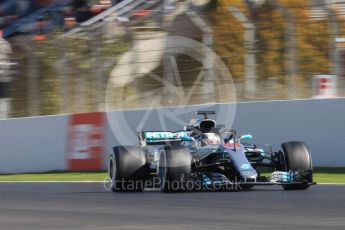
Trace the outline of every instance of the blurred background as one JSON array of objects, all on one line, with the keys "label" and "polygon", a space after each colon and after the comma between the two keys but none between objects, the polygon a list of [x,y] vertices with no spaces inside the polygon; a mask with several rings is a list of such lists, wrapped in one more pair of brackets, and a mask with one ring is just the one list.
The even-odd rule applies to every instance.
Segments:
[{"label": "blurred background", "polygon": [[[151,95],[158,88],[173,74],[180,77],[178,84],[186,93],[194,87],[200,87],[199,93],[193,94],[186,104],[195,104],[211,102],[224,102],[298,99],[345,96],[345,1],[326,0],[175,0],[11,0],[0,0],[0,118],[9,118],[58,114],[103,111],[107,84],[110,77],[125,71],[117,68],[127,68],[136,79],[129,84],[121,86],[121,95],[115,99],[123,102],[113,108],[146,108],[145,102],[134,95]],[[132,48],[141,41],[168,36],[183,36],[200,42],[214,50],[226,65],[232,77],[217,84],[222,86],[222,91],[236,89],[236,96],[226,97],[214,87],[211,70],[208,70],[209,76],[201,79],[198,74],[205,69],[204,64],[184,55],[175,56],[173,60],[147,60],[153,52],[165,52],[155,43],[142,50],[134,52]],[[129,63],[124,64],[119,60],[128,51],[132,57]],[[162,81],[153,78],[149,72],[166,80]],[[172,101],[169,105],[178,105]],[[214,64],[209,69],[216,68]],[[122,98],[127,98],[125,104]],[[141,71],[143,65],[146,69]]]}]

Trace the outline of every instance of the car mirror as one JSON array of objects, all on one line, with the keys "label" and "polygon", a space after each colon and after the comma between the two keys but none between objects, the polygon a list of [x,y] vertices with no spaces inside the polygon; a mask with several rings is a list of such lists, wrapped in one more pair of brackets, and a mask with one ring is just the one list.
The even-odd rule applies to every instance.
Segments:
[{"label": "car mirror", "polygon": [[249,135],[242,135],[239,140],[252,140],[253,139],[252,135],[248,134]]},{"label": "car mirror", "polygon": [[196,140],[192,137],[188,136],[185,136],[181,137],[181,140],[184,141],[192,141]]}]

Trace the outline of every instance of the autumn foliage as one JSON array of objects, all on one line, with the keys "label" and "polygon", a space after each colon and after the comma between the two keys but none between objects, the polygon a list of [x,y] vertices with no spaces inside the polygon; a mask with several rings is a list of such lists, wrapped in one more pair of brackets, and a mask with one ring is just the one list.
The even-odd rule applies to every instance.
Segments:
[{"label": "autumn foliage", "polygon": [[[254,23],[256,27],[256,41],[257,67],[256,69],[258,78],[275,78],[282,79],[287,76],[285,64],[287,60],[285,54],[287,49],[284,36],[287,22],[281,13],[274,6],[270,1],[263,1],[261,5],[251,9],[244,1],[236,0],[218,0],[217,7],[213,10],[212,17],[214,22],[215,42],[215,48],[218,53],[224,60],[227,64],[234,78],[239,80],[244,78],[244,31],[242,26],[231,14],[228,10],[229,6],[236,6],[250,18]],[[279,0],[279,3],[285,7],[293,17],[295,29],[295,47],[296,53],[295,58],[298,76],[304,79],[308,79],[315,74],[329,74],[331,69],[329,50],[331,39],[329,27],[329,20],[327,17],[318,19],[311,19],[311,9],[309,1],[291,0]],[[340,32],[342,22],[339,18]]]}]

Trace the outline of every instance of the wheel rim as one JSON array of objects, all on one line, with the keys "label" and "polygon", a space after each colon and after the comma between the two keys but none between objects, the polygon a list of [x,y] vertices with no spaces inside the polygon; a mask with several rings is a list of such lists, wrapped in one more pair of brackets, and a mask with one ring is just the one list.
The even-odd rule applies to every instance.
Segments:
[{"label": "wheel rim", "polygon": [[109,176],[112,182],[114,182],[116,178],[116,164],[113,158],[110,159],[109,170]]},{"label": "wheel rim", "polygon": [[108,175],[111,180],[112,180],[113,176],[113,161],[111,157],[109,162],[108,169]]},{"label": "wheel rim", "polygon": [[161,181],[161,189],[165,189],[166,176],[167,172],[166,165],[166,158],[165,153],[162,153],[160,159],[160,168],[159,172]]}]

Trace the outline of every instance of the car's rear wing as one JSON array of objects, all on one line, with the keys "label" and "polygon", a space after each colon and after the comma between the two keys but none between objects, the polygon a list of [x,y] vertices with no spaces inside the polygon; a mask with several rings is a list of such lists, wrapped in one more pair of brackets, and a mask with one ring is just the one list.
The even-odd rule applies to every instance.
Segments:
[{"label": "car's rear wing", "polygon": [[167,142],[177,142],[185,140],[188,140],[189,138],[190,131],[187,131],[183,130],[181,131],[172,132],[168,131],[143,131],[139,133],[139,139],[140,141],[144,141],[149,145],[165,144]]}]

